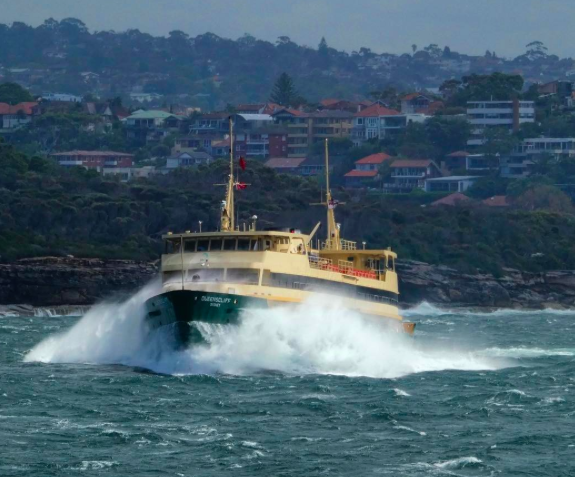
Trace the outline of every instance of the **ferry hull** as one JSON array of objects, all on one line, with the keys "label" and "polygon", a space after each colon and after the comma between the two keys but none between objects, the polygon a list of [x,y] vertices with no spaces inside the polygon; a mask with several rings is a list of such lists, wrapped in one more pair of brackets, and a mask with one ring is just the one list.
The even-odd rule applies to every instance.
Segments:
[{"label": "ferry hull", "polygon": [[[182,346],[203,341],[198,329],[190,325],[194,323],[202,323],[224,325],[238,323],[243,310],[266,309],[287,304],[263,298],[222,293],[188,290],[176,290],[162,293],[147,300],[146,305],[146,321],[151,331],[162,327],[170,334],[177,346]],[[415,327],[414,323],[400,322],[393,320],[384,320],[391,322],[396,330],[412,334]],[[383,317],[368,315],[373,318],[380,319]]]}]

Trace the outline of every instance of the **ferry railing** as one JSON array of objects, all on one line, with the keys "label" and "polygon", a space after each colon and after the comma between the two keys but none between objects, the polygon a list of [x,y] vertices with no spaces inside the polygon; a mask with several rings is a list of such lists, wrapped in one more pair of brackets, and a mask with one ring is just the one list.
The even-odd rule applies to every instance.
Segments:
[{"label": "ferry railing", "polygon": [[350,276],[377,280],[377,275],[375,271],[369,270],[361,270],[355,269],[352,262],[343,260],[339,260],[336,266],[331,259],[323,258],[316,255],[308,255],[310,268],[339,273]]},{"label": "ferry railing", "polygon": [[[339,249],[341,250],[352,251],[357,250],[357,243],[352,241],[344,240],[340,240],[340,245]],[[324,250],[330,250],[337,249],[336,244],[337,246],[337,241],[333,240],[327,240],[321,243],[321,248]]]}]

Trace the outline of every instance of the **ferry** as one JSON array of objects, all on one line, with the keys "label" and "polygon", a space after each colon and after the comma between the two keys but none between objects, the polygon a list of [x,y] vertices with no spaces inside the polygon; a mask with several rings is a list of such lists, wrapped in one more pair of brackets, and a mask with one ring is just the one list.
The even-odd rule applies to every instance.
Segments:
[{"label": "ferry", "polygon": [[[172,334],[177,344],[184,345],[201,340],[200,324],[235,324],[250,310],[300,304],[317,294],[336,295],[344,308],[386,323],[396,331],[413,334],[416,324],[403,321],[398,308],[398,279],[396,268],[397,255],[389,248],[382,250],[371,250],[340,237],[340,224],[336,223],[335,210],[339,204],[332,196],[329,183],[329,161],[328,140],[325,141],[325,170],[326,190],[324,202],[318,203],[327,209],[327,234],[324,241],[316,238],[321,222],[308,235],[297,229],[271,230],[258,230],[256,216],[240,227],[235,221],[234,190],[247,187],[234,176],[234,146],[233,123],[230,118],[230,171],[227,183],[225,199],[221,205],[219,230],[204,232],[199,232],[171,233],[163,236],[165,251],[161,258],[162,291],[146,301],[146,322],[151,330],[163,328]],[[246,166],[240,157],[240,166]]]}]

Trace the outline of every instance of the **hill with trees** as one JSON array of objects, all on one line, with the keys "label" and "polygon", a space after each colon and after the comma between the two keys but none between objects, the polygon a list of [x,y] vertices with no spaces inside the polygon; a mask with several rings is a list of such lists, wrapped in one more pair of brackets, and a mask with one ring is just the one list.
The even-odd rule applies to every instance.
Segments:
[{"label": "hill with trees", "polygon": [[279,36],[275,43],[260,40],[248,34],[234,40],[207,33],[193,37],[181,31],[172,31],[167,37],[158,37],[133,29],[122,32],[106,31],[91,32],[81,20],[68,18],[61,21],[50,19],[35,28],[18,21],[10,25],[0,24],[0,73],[8,81],[17,81],[31,88],[36,94],[47,91],[80,94],[94,93],[103,97],[128,96],[130,92],[158,93],[171,101],[180,101],[211,110],[229,103],[261,102],[267,100],[277,77],[286,71],[294,80],[294,88],[311,103],[327,97],[352,98],[356,96],[366,97],[371,91],[380,91],[391,85],[403,91],[440,86],[444,81],[466,75],[521,71],[529,83],[564,77],[575,69],[575,62],[570,58],[562,59],[548,52],[542,42],[529,42],[525,54],[513,59],[504,59],[489,51],[482,56],[472,56],[433,44],[421,49],[414,45],[411,53],[399,55],[373,51],[365,47],[349,53],[332,48],[324,37],[317,48],[295,44],[288,36]]},{"label": "hill with trees", "polygon": [[[80,168],[60,168],[50,161],[39,157],[29,157],[0,141],[0,261],[9,262],[19,258],[45,255],[113,258],[156,259],[162,251],[161,235],[171,231],[197,230],[200,219],[205,230],[217,227],[223,188],[211,185],[222,181],[227,172],[227,162],[220,161],[195,169],[181,169],[169,175],[123,183]],[[399,196],[367,195],[358,200],[342,189],[334,190],[334,196],[347,203],[336,210],[344,236],[376,248],[391,246],[404,258],[454,266],[463,271],[484,270],[499,274],[505,267],[536,271],[575,267],[575,218],[570,200],[550,185],[524,183],[522,188],[516,185],[515,192],[521,208],[495,210],[485,207],[430,207],[429,203],[443,196],[423,193]],[[252,185],[247,190],[238,192],[237,203],[239,223],[247,222],[254,213],[258,216],[258,227],[295,227],[310,231],[317,221],[326,221],[323,207],[309,207],[321,197],[321,185],[316,181],[288,175],[279,175],[255,161],[250,161],[241,179]]]}]

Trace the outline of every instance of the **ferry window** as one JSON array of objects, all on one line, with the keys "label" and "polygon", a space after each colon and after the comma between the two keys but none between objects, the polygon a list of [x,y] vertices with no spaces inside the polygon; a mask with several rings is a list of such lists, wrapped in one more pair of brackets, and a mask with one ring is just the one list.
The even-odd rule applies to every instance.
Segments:
[{"label": "ferry window", "polygon": [[228,251],[234,251],[236,248],[236,240],[234,239],[225,239],[224,242],[223,250]]},{"label": "ferry window", "polygon": [[223,282],[224,270],[222,269],[202,268],[200,269],[189,269],[187,273],[186,280],[188,282],[208,283],[217,282]]},{"label": "ferry window", "polygon": [[186,240],[184,243],[184,251],[187,252],[195,252],[197,240]]},{"label": "ferry window", "polygon": [[163,275],[163,283],[172,283],[181,282],[182,278],[182,272],[180,271],[170,271],[168,272],[164,272]]},{"label": "ferry window", "polygon": [[242,238],[238,239],[238,243],[237,250],[240,251],[249,251],[250,249],[250,240],[248,239],[240,239]]},{"label": "ferry window", "polygon": [[179,251],[179,247],[180,243],[178,240],[177,242],[173,240],[169,240],[165,242],[165,253],[167,254],[171,254],[178,253]]},{"label": "ferry window", "polygon": [[272,246],[272,244],[271,240],[265,240],[265,245],[264,250],[271,250]]},{"label": "ferry window", "polygon": [[394,258],[390,258],[389,261],[389,266],[391,270],[391,271],[395,271],[395,260]]},{"label": "ferry window", "polygon": [[222,240],[220,239],[212,239],[210,243],[210,251],[220,251],[222,248]]},{"label": "ferry window", "polygon": [[255,269],[228,269],[226,281],[230,283],[243,284],[248,284],[257,285],[259,282],[259,270]]},{"label": "ferry window", "polygon": [[252,251],[261,251],[262,249],[262,240],[260,239],[253,239],[252,241],[251,239],[251,244],[250,246]]},{"label": "ferry window", "polygon": [[201,252],[208,251],[209,241],[210,240],[198,240],[197,249],[198,252]]}]

